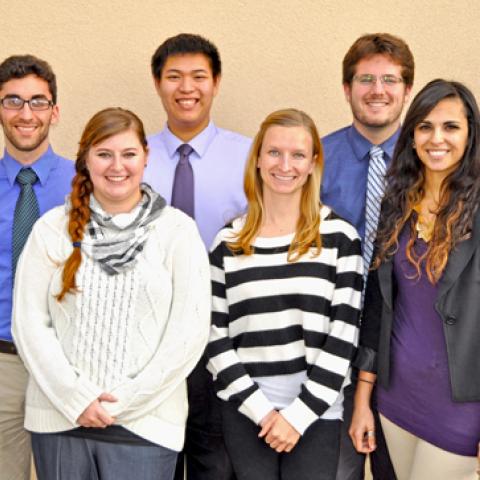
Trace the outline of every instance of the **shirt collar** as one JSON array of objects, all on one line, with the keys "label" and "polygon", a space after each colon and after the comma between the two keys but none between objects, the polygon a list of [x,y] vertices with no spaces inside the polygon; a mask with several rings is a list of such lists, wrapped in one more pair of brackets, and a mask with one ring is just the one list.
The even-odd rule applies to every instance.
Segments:
[{"label": "shirt collar", "polygon": [[29,165],[25,165],[19,162],[8,153],[6,149],[4,151],[4,155],[3,159],[9,183],[12,187],[15,182],[16,178],[21,169],[29,167],[33,169],[37,176],[41,185],[45,186],[52,168],[55,168],[58,162],[58,159],[49,144],[47,151],[43,154],[33,163]]},{"label": "shirt collar", "polygon": [[166,125],[162,132],[164,139],[168,155],[173,158],[177,152],[178,147],[187,142],[194,150],[194,151],[200,158],[203,157],[212,141],[217,133],[217,128],[211,120],[207,127],[195,137],[188,142],[183,141],[174,135]]},{"label": "shirt collar", "polygon": [[[347,137],[358,160],[362,160],[367,157],[371,148],[374,145],[362,135],[358,131],[352,124],[347,132]],[[400,133],[400,128],[398,128],[395,133],[384,142],[378,146],[387,154],[390,159],[392,158],[394,149]]]}]

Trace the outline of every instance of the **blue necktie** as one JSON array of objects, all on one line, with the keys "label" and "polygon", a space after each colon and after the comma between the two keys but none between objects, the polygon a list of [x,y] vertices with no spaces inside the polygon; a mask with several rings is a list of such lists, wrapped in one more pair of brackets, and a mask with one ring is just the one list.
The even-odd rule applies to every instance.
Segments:
[{"label": "blue necktie", "polygon": [[183,144],[176,149],[179,153],[180,157],[175,170],[172,193],[171,205],[181,210],[194,219],[194,179],[193,170],[189,160],[189,156],[193,152],[193,148],[187,144]]},{"label": "blue necktie", "polygon": [[32,185],[38,180],[36,173],[30,168],[22,168],[15,179],[20,184],[21,190],[16,205],[14,215],[12,238],[12,272],[14,280],[17,262],[35,222],[39,217],[39,208],[37,199]]},{"label": "blue necktie", "polygon": [[365,236],[363,246],[364,280],[364,294],[368,272],[372,258],[374,243],[376,235],[380,213],[381,203],[385,190],[385,182],[386,166],[383,155],[383,151],[380,147],[373,145],[369,153],[370,157],[367,180],[365,222]]}]

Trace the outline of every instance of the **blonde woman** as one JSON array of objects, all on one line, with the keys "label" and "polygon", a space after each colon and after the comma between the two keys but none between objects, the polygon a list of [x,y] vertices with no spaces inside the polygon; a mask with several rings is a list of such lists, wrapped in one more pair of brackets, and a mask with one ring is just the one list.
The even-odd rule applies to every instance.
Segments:
[{"label": "blonde woman", "polygon": [[208,350],[209,364],[222,405],[224,437],[238,480],[279,480],[334,479],[338,458],[340,421],[342,417],[342,392],[357,342],[362,276],[360,241],[355,229],[318,201],[323,158],[317,129],[309,116],[299,110],[289,109],[274,112],[265,119],[255,139],[247,165],[244,184],[248,205],[247,214],[238,218],[219,232],[210,255],[213,295],[213,318]]}]

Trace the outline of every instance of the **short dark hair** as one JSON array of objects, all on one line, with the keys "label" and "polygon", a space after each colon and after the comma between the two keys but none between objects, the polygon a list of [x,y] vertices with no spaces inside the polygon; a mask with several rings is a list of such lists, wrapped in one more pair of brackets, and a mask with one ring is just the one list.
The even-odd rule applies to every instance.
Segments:
[{"label": "short dark hair", "polygon": [[46,81],[54,104],[57,102],[57,90],[56,77],[51,67],[47,62],[32,55],[26,54],[28,55],[17,55],[11,56],[4,60],[0,65],[0,88],[7,82],[12,79],[19,79],[33,74]]},{"label": "short dark hair", "polygon": [[400,65],[402,69],[402,78],[407,86],[412,86],[414,79],[414,58],[406,42],[400,38],[387,33],[376,33],[372,34],[367,34],[359,37],[349,49],[343,60],[343,84],[351,84],[357,65],[361,60],[378,54],[387,56],[395,63]]},{"label": "short dark hair", "polygon": [[212,72],[213,77],[216,79],[221,73],[221,62],[218,50],[214,44],[200,35],[183,33],[169,38],[160,45],[152,57],[151,64],[151,68],[154,78],[160,79],[164,65],[169,57],[174,55],[197,54],[203,54],[208,58]]}]

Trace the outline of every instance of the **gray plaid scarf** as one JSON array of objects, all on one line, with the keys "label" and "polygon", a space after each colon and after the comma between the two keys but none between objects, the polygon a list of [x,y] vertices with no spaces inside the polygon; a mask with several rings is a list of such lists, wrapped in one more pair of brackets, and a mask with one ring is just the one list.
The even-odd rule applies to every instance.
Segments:
[{"label": "gray plaid scarf", "polygon": [[143,249],[152,225],[152,221],[158,218],[166,204],[165,200],[157,193],[153,191],[148,184],[142,183],[141,188],[143,194],[140,202],[134,211],[135,217],[127,226],[120,226],[114,220],[113,216],[102,210],[91,194],[90,202],[91,216],[81,246],[82,252],[100,264],[101,268],[109,275],[114,275],[131,268],[135,265],[137,256]]}]

